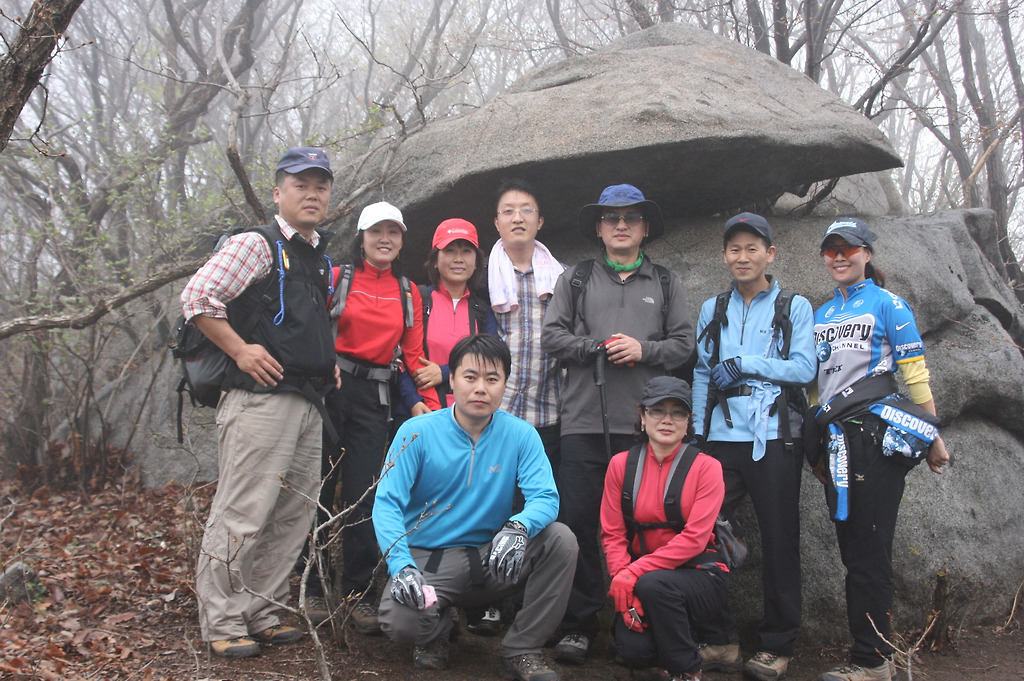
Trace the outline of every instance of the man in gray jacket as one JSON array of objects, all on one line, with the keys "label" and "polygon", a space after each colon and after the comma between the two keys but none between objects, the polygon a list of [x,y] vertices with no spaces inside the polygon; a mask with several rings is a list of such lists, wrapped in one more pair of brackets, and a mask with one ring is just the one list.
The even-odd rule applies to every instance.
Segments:
[{"label": "man in gray jacket", "polygon": [[[541,349],[563,361],[568,370],[562,392],[560,480],[573,482],[562,491],[561,520],[575,532],[580,550],[571,596],[562,625],[564,636],[555,648],[555,658],[563,663],[581,664],[598,629],[597,615],[604,604],[605,588],[597,536],[604,477],[610,455],[631,447],[640,396],[647,381],[685,363],[694,346],[693,328],[686,296],[677,277],[666,269],[653,264],[641,249],[646,240],[659,237],[664,231],[661,210],[655,202],[646,199],[638,188],[626,184],[606,187],[597,203],[585,206],[579,213],[578,226],[585,238],[604,244],[600,255],[568,269],[558,279],[544,319]],[[604,367],[604,389],[597,387],[595,365]]]}]

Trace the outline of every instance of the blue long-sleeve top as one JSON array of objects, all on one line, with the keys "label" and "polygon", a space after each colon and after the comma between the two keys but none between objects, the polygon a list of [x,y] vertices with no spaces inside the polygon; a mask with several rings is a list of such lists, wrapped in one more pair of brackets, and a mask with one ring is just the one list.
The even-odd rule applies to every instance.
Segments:
[{"label": "blue long-sleeve top", "polygon": [[[728,324],[722,325],[720,361],[740,356],[743,377],[736,385],[764,380],[782,386],[807,384],[816,377],[817,364],[814,348],[814,326],[812,308],[806,298],[798,295],[793,298],[790,314],[792,333],[788,360],[781,359],[778,351],[782,343],[781,332],[772,333],[771,323],[774,316],[775,301],[781,289],[773,278],[770,287],[756,295],[748,305],[733,285],[727,309]],[[697,344],[697,363],[694,370],[693,395],[693,422],[695,431],[709,441],[752,442],[754,438],[747,419],[749,396],[731,397],[728,401],[734,427],[729,428],[717,403],[713,407],[709,433],[704,433],[704,428],[713,344],[706,338]],[[698,338],[714,317],[716,297],[704,301],[699,316],[697,334]],[[773,414],[767,423],[768,439],[778,438],[778,414]],[[766,351],[771,341],[775,346],[775,351]]]},{"label": "blue long-sleeve top", "polygon": [[[411,418],[401,426],[386,457],[377,489],[372,517],[378,543],[392,575],[413,562],[409,546],[431,549],[482,545],[489,542],[507,520],[517,520],[525,526],[530,537],[534,537],[557,518],[559,499],[550,464],[536,429],[528,423],[501,410],[497,411],[476,442],[455,421],[453,407]],[[526,501],[523,510],[513,514],[515,492],[518,487]]]}]

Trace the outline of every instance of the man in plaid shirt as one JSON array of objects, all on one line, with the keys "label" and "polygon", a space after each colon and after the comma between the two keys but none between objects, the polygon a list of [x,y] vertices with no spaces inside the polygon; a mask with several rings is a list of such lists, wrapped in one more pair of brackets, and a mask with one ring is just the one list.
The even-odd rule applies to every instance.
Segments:
[{"label": "man in plaid shirt", "polygon": [[[260,644],[290,644],[302,636],[299,629],[281,624],[272,601],[283,602],[288,598],[290,571],[308,534],[315,508],[320,475],[322,393],[338,380],[326,303],[330,293],[330,263],[324,253],[330,235],[316,228],[326,216],[333,176],[326,154],[318,148],[289,149],[278,164],[273,197],[280,211],[273,222],[232,236],[190,280],[181,295],[184,316],[232,359],[217,409],[219,481],[205,530],[196,572],[196,588],[202,637],[216,656],[234,658],[260,654]],[[239,332],[255,316],[251,332]]]}]

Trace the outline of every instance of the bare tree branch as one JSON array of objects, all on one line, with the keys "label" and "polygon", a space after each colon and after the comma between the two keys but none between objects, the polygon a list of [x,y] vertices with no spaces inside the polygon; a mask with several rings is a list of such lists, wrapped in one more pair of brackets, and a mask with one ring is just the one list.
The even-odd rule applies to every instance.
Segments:
[{"label": "bare tree branch", "polygon": [[113,296],[100,301],[84,312],[60,315],[47,315],[22,317],[0,324],[0,340],[19,334],[44,329],[81,329],[91,326],[108,313],[142,296],[157,290],[165,285],[194,273],[208,258],[205,254],[202,258],[183,264],[177,265],[154,275],[128,288]]}]

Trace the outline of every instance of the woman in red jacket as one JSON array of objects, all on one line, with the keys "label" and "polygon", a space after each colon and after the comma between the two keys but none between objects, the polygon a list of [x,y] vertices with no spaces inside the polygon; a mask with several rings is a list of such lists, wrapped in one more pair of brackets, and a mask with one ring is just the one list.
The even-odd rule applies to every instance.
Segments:
[{"label": "woman in red jacket", "polygon": [[[390,387],[397,347],[410,365],[419,366],[423,353],[422,305],[417,287],[411,286],[413,323],[407,326],[399,278],[402,274],[399,257],[406,229],[400,209],[381,201],[365,207],[359,218],[357,231],[348,250],[354,270],[340,316],[336,320],[337,335],[335,344],[342,385],[327,395],[324,402],[339,441],[332,446],[326,436],[323,463],[324,480],[319,497],[322,508],[335,510],[335,487],[340,476],[341,483],[339,511],[355,506],[354,511],[346,518],[342,536],[341,597],[358,599],[348,613],[357,630],[367,634],[378,633],[377,598],[372,578],[378,559],[377,543],[370,520],[373,496],[365,494],[380,472],[386,448],[390,410]],[[312,579],[306,588],[311,600],[310,610],[322,612],[320,580]],[[428,397],[424,398],[431,409],[440,406]],[[340,267],[335,273],[335,287],[339,282]],[[332,313],[336,315],[338,306],[332,305]]]},{"label": "woman in red jacket", "polygon": [[[602,540],[609,573],[612,577],[610,592],[617,614],[613,628],[613,649],[629,665],[655,667],[657,675],[665,679],[692,681],[701,679],[702,649],[722,650],[735,648],[735,657],[739,659],[738,645],[730,643],[735,628],[726,608],[728,568],[720,561],[714,547],[713,530],[725,493],[721,464],[688,444],[694,433],[690,417],[692,409],[691,387],[681,379],[662,375],[648,381],[641,398],[639,432],[643,444],[613,456],[607,471],[601,509]],[[677,502],[685,523],[681,528],[668,521],[665,505],[667,487],[677,467],[685,476]],[[708,645],[698,647],[695,637]]]}]

